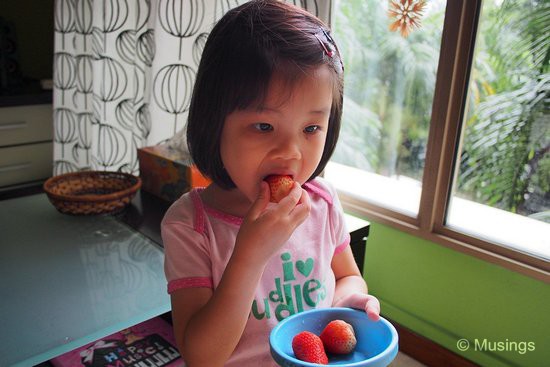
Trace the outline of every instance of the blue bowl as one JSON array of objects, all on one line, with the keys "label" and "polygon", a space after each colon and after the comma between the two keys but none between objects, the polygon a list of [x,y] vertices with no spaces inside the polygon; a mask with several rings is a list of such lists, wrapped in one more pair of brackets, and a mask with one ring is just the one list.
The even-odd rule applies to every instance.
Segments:
[{"label": "blue bowl", "polygon": [[380,367],[389,365],[397,355],[398,349],[398,334],[392,324],[383,318],[378,321],[373,321],[369,319],[364,311],[347,308],[326,308],[306,311],[290,316],[279,323],[272,331],[270,335],[270,346],[272,356],[277,364],[284,367],[299,367],[322,366],[314,363],[305,362],[295,358],[292,348],[292,340],[295,335],[303,331],[309,331],[319,335],[328,323],[333,320],[340,319],[352,325],[356,333],[357,344],[353,353],[346,355],[334,355],[328,354],[329,360],[329,365],[337,365],[341,367]]}]

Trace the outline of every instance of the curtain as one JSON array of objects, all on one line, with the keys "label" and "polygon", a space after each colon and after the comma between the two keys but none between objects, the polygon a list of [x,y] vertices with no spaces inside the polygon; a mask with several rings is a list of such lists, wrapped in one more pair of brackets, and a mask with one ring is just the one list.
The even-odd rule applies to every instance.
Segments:
[{"label": "curtain", "polygon": [[[56,0],[54,12],[54,68],[53,73],[54,175],[88,169],[138,173],[137,148],[163,143],[184,128],[197,67],[209,32],[215,22],[228,10],[245,2],[245,0]],[[297,0],[288,2],[303,7],[330,24],[331,0]]]}]

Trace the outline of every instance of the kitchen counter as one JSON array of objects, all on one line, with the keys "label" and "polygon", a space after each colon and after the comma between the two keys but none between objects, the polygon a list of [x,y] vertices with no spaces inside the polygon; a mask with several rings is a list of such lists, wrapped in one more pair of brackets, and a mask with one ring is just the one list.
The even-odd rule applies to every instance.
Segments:
[{"label": "kitchen counter", "polygon": [[170,303],[163,271],[163,252],[160,245],[112,215],[81,217],[60,214],[49,202],[45,194],[39,194],[0,201],[0,280],[0,324],[2,328],[0,335],[0,366],[32,366],[95,340],[169,311]]}]

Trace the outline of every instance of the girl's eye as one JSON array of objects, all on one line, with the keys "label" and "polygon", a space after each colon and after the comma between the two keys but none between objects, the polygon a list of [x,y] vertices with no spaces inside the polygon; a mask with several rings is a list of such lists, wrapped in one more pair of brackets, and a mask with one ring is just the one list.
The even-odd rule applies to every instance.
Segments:
[{"label": "girl's eye", "polygon": [[257,123],[253,126],[258,130],[265,132],[273,130],[273,128],[271,124],[267,123]]},{"label": "girl's eye", "polygon": [[314,133],[320,128],[318,125],[309,125],[311,126],[307,126],[304,130],[304,132],[309,134]]}]

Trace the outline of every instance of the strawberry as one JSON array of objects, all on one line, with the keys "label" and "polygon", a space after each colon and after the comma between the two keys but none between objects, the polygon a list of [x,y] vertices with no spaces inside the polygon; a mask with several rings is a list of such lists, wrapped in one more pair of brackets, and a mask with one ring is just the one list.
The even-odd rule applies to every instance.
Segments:
[{"label": "strawberry", "polygon": [[269,184],[270,190],[270,201],[277,203],[281,200],[288,195],[292,188],[294,182],[291,176],[285,175],[271,175],[267,177],[266,176],[265,181]]},{"label": "strawberry", "polygon": [[320,338],[316,335],[308,331],[304,331],[299,333],[293,338],[292,343],[292,348],[296,358],[306,362],[321,364],[328,364],[328,358],[325,352],[323,344]]},{"label": "strawberry", "polygon": [[349,324],[342,320],[334,320],[329,323],[321,333],[320,337],[327,352],[337,354],[347,354],[353,351],[357,343],[353,327]]}]

